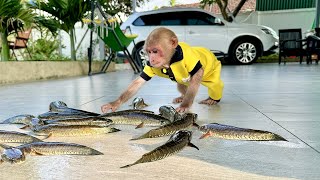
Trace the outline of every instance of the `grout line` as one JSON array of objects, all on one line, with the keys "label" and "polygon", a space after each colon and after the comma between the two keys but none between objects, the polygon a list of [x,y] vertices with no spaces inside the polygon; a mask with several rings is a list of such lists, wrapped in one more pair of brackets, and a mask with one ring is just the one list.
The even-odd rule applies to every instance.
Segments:
[{"label": "grout line", "polygon": [[320,154],[320,151],[319,151],[297,136],[283,126],[279,124],[279,123],[275,121],[271,118],[265,114],[257,108],[252,105],[246,101],[236,94],[233,94],[236,96],[244,102],[250,106],[254,109],[261,113],[263,115],[271,121],[279,126],[295,137],[308,146],[315,151]]}]

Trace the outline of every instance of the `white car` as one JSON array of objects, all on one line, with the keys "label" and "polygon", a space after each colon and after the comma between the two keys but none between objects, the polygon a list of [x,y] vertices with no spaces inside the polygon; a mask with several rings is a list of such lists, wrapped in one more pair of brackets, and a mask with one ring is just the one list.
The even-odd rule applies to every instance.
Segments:
[{"label": "white car", "polygon": [[250,24],[230,23],[220,19],[205,10],[198,8],[170,8],[164,9],[133,13],[121,26],[121,30],[130,29],[133,34],[138,34],[138,36],[135,40],[135,43],[131,43],[128,48],[129,52],[132,52],[133,57],[140,65],[146,58],[142,48],[145,40],[152,30],[158,27],[166,27],[174,31],[178,37],[179,41],[185,42],[193,46],[202,46],[208,48],[218,56],[222,55],[227,57],[228,61],[235,64],[250,64],[257,60],[257,58],[268,53],[268,54],[278,47],[278,37],[276,32],[269,27]]}]

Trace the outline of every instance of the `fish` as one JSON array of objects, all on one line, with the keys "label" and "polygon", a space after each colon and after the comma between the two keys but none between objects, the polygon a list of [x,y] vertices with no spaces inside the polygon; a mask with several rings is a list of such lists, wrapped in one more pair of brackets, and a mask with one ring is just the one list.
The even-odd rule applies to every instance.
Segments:
[{"label": "fish", "polygon": [[91,125],[70,125],[52,124],[48,124],[50,125],[38,126],[32,127],[33,132],[37,135],[48,136],[44,139],[51,137],[52,136],[83,136],[90,135],[105,134],[120,131],[120,130],[113,127],[106,127]]},{"label": "fish", "polygon": [[139,97],[138,97],[134,98],[134,99],[132,103],[133,109],[143,109],[145,107],[149,105],[145,103],[143,98]]},{"label": "fish", "polygon": [[195,148],[199,151],[199,148],[193,144],[191,143],[192,133],[193,132],[185,130],[181,130],[176,132],[169,138],[169,139],[166,143],[147,153],[143,155],[140,159],[133,163],[119,168],[127,168],[137,164],[142,163],[151,162],[163,159],[167,157],[175,154],[181,151],[184,147],[189,146]]},{"label": "fish", "polygon": [[40,142],[43,141],[39,139],[30,135],[14,131],[10,131],[0,130],[0,143],[25,143],[36,142]]},{"label": "fish", "polygon": [[209,137],[221,138],[222,139],[237,140],[258,141],[287,141],[287,140],[279,135],[276,134],[268,131],[251,129],[243,128],[215,123],[211,123],[209,124],[203,125],[199,127],[200,132],[201,131],[205,133],[199,138],[201,139]]},{"label": "fish", "polygon": [[87,117],[83,118],[63,119],[51,120],[47,120],[43,122],[46,124],[55,124],[72,125],[89,125],[104,126],[108,126],[114,124],[112,120],[111,119],[107,119],[99,117]]},{"label": "fish", "polygon": [[38,115],[38,118],[42,120],[49,120],[62,119],[79,118],[91,117],[92,115],[81,114],[77,113],[72,113],[56,112],[48,112]]},{"label": "fish", "polygon": [[123,110],[121,111],[120,111],[108,113],[103,114],[98,117],[101,117],[111,119],[114,123],[115,124],[121,124],[134,125],[138,126],[135,128],[140,128],[144,126],[159,126],[170,123],[171,122],[167,119],[159,115],[155,114],[151,111],[141,110]]},{"label": "fish", "polygon": [[35,117],[35,116],[28,114],[23,114],[21,115],[17,115],[9,118],[3,121],[1,124],[23,124],[28,125],[26,124],[30,123],[31,119]]},{"label": "fish", "polygon": [[181,120],[172,122],[172,123],[161,126],[155,129],[153,129],[144,134],[139,137],[131,139],[132,140],[137,140],[147,138],[153,138],[171,135],[175,133],[177,131],[190,128],[192,126],[200,127],[195,122],[197,118],[197,114],[193,113],[186,113],[184,117]]},{"label": "fish", "polygon": [[54,112],[61,112],[62,109],[62,111],[66,108],[68,108],[67,104],[65,102],[61,101],[54,101],[50,103],[49,106],[49,111]]},{"label": "fish", "polygon": [[22,145],[15,147],[5,147],[5,149],[1,155],[1,161],[3,162],[18,163],[25,161],[26,154],[33,155],[41,155],[39,156],[46,155],[103,155],[103,153],[99,151],[89,147],[82,145],[73,143],[55,142],[33,142],[35,143],[31,143]]},{"label": "fish", "polygon": [[68,107],[63,101],[53,101],[55,102],[51,102],[49,106],[49,112],[63,113],[78,114],[82,114],[86,116],[96,116],[100,115],[100,114],[92,112],[82,110]]},{"label": "fish", "polygon": [[168,119],[172,122],[174,121],[178,121],[182,119],[182,115],[180,115],[172,106],[166,105],[168,106],[161,106],[159,109],[160,114],[158,114]]}]

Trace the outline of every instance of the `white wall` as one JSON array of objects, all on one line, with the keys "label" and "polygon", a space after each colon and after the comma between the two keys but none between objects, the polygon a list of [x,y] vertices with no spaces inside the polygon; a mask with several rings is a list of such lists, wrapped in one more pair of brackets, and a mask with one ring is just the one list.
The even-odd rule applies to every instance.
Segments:
[{"label": "white wall", "polygon": [[[75,27],[75,34],[76,38],[75,47],[76,49],[78,45],[79,44],[83,36],[85,35],[85,36],[77,52],[77,60],[79,60],[88,59],[87,52],[90,45],[90,30],[88,31],[86,35],[85,34],[85,33],[87,29],[87,25],[84,25],[82,28],[79,22]],[[62,55],[64,56],[71,57],[70,50],[70,38],[68,34],[64,31],[61,31],[60,30],[62,39],[61,37],[62,44],[66,47],[62,49]],[[96,33],[93,33],[93,59],[96,60],[101,60],[100,54],[100,51],[99,44],[95,44],[94,42],[98,40],[101,40],[97,37]],[[103,52],[104,50],[101,52],[103,55],[104,53]]]},{"label": "white wall", "polygon": [[244,20],[245,23],[256,24],[268,26],[275,30],[278,34],[278,30],[280,29],[301,28],[304,34],[311,29],[313,22],[315,18],[316,10],[315,8],[307,8],[303,9],[284,10],[278,11],[280,10],[274,11],[262,11],[254,12],[249,16],[250,12],[244,14],[238,15],[240,16],[236,18],[237,22],[240,22]]}]

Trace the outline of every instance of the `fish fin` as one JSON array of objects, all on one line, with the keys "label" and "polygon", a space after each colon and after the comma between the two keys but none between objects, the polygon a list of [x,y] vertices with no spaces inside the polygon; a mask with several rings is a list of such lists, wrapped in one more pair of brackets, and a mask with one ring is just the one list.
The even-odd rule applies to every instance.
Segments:
[{"label": "fish fin", "polygon": [[1,158],[0,160],[0,164],[2,164],[4,162]]},{"label": "fish fin", "polygon": [[196,150],[199,150],[199,148],[190,142],[189,141],[188,146],[198,149]]},{"label": "fish fin", "polygon": [[142,122],[142,123],[138,125],[135,129],[141,128],[144,127],[144,122]]},{"label": "fish fin", "polygon": [[212,136],[212,132],[209,131],[207,132],[200,137],[199,139],[202,139]]},{"label": "fish fin", "polygon": [[43,140],[47,139],[52,136],[52,133],[49,133],[46,137],[41,140]]},{"label": "fish fin", "polygon": [[20,128],[21,129],[26,129],[31,126],[28,125],[26,125]]},{"label": "fish fin", "polygon": [[43,156],[43,154],[35,151],[34,153],[36,154],[34,155]]}]

